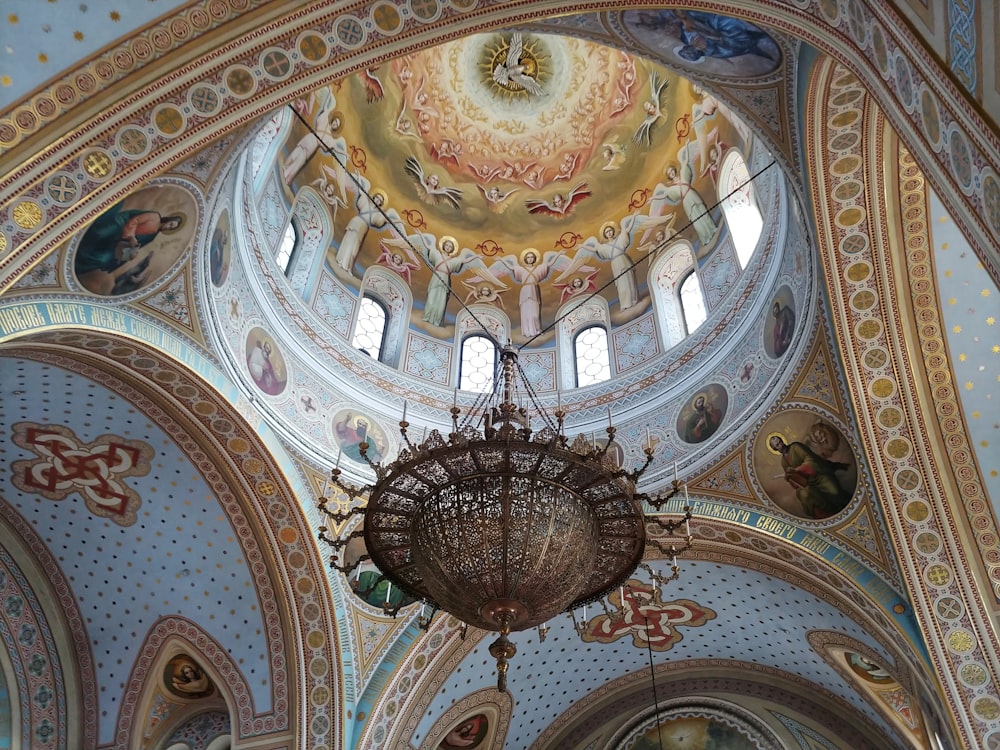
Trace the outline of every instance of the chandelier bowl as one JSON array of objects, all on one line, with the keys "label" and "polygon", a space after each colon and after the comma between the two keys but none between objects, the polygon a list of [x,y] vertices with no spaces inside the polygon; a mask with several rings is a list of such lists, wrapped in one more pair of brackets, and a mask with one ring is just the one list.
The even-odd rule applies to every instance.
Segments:
[{"label": "chandelier bowl", "polygon": [[472,435],[453,435],[451,441],[433,440],[395,462],[371,490],[365,514],[365,542],[373,562],[394,585],[472,625],[496,632],[505,626],[514,631],[538,626],[558,613],[605,595],[626,580],[640,562],[645,543],[644,516],[632,483],[602,463],[601,456],[587,443],[566,447],[540,433],[533,441],[509,437]]}]

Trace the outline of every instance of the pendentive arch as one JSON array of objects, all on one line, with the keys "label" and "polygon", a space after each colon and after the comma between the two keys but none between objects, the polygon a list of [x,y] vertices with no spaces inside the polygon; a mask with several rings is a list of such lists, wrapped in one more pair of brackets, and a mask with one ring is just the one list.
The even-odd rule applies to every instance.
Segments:
[{"label": "pendentive arch", "polygon": [[64,327],[6,341],[0,348],[4,354],[43,361],[100,382],[128,400],[168,434],[204,476],[230,520],[254,580],[268,639],[272,710],[266,715],[252,715],[239,729],[240,737],[281,738],[317,736],[315,717],[323,715],[331,746],[338,746],[343,723],[331,713],[341,710],[334,700],[315,705],[299,696],[300,685],[307,695],[320,686],[334,696],[340,693],[338,668],[316,669],[315,664],[337,665],[342,660],[336,638],[337,603],[333,602],[311,523],[297,502],[296,495],[312,491],[290,485],[287,478],[298,474],[282,450],[265,443],[234,407],[199,375],[153,347],[139,341],[103,331]]}]

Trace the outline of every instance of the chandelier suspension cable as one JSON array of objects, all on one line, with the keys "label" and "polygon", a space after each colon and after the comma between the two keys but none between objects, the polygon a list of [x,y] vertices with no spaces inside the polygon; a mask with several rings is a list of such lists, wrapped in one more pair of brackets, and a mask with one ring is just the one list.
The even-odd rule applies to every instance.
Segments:
[{"label": "chandelier suspension cable", "polygon": [[[602,286],[585,297],[582,304],[594,299],[611,286],[622,276],[629,273],[645,260],[654,256],[692,227],[696,221],[709,214],[731,197],[753,183],[761,175],[777,164],[776,160],[772,160],[706,209],[649,250],[637,258]],[[420,252],[391,219],[385,207],[375,202],[354,173],[348,170],[347,166],[296,108],[290,102],[289,107],[295,116],[320,143],[325,154],[333,158],[350,178],[359,193],[365,195],[390,227],[424,263],[425,267],[450,289],[447,278],[441,276],[424,254]],[[480,328],[484,336],[490,340],[499,351],[505,346],[498,341],[465,302],[457,295],[452,295],[464,311],[466,311]],[[572,310],[568,310],[546,326],[538,333],[517,347],[519,351],[556,327]]]},{"label": "chandelier suspension cable", "polygon": [[[660,727],[660,711],[655,676],[653,657],[651,646],[649,617],[647,613],[643,612],[644,623],[646,636],[646,642],[651,678],[651,684],[653,695],[658,742],[660,750],[664,750],[662,734]],[[631,588],[627,586],[622,590],[629,590],[631,593]]]},{"label": "chandelier suspension cable", "polygon": [[[760,176],[776,164],[776,159],[770,162],[737,186],[727,194],[723,196],[697,216],[690,218],[688,222],[642,255],[635,259],[630,259],[629,265],[614,276],[602,286],[588,295],[581,304],[586,303],[613,285],[619,278],[632,271],[641,263],[647,259],[653,257],[689,229],[702,217],[710,215],[711,211],[722,205],[725,201],[751,184]],[[522,349],[554,328],[564,318],[573,311],[569,309],[545,327],[537,334],[522,344],[517,348]]]}]

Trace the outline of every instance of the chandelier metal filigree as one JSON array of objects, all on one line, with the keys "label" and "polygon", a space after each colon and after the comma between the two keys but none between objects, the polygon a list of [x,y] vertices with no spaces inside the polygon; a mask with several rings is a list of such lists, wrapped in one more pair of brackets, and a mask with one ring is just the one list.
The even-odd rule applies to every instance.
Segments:
[{"label": "chandelier metal filigree", "polygon": [[[498,663],[498,689],[505,690],[508,662],[516,650],[509,633],[543,625],[554,616],[601,599],[626,582],[640,564],[648,543],[672,558],[676,578],[676,556],[690,547],[690,507],[676,520],[644,513],[644,502],[659,511],[681,488],[676,476],[670,490],[653,498],[637,491],[636,484],[653,460],[654,450],[647,439],[643,463],[630,471],[618,465],[612,450],[616,431],[609,421],[605,443],[579,435],[571,443],[563,432],[564,410],[557,408],[554,421],[539,404],[517,363],[517,352],[509,347],[502,350],[499,387],[460,422],[461,409],[452,405],[452,432],[445,438],[435,429],[418,444],[409,439],[405,405],[400,426],[404,447],[395,460],[384,465],[369,459],[367,442],[360,445],[361,455],[377,476],[373,485],[358,488],[342,480],[339,466],[332,471],[331,481],[349,496],[350,511],[331,510],[325,497],[319,500],[319,510],[339,525],[360,514],[365,518],[361,529],[335,537],[323,526],[318,537],[335,549],[330,566],[348,575],[369,558],[391,586],[467,624],[500,634],[489,650]],[[341,559],[348,540],[363,536],[368,553],[351,562]],[[646,534],[646,523],[657,526],[656,538]],[[541,419],[542,427],[533,432],[530,419]],[[428,628],[430,618],[421,617],[421,627]],[[388,614],[399,609],[386,602]]]}]

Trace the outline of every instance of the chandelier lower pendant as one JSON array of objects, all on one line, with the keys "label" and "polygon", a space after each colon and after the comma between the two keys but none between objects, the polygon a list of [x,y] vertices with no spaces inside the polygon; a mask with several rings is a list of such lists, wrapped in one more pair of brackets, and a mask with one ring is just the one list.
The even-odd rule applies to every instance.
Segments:
[{"label": "chandelier lower pendant", "polygon": [[[623,584],[640,564],[647,544],[646,522],[652,520],[671,537],[690,517],[689,509],[679,521],[645,517],[643,502],[659,507],[677,493],[678,483],[666,494],[653,499],[636,491],[636,482],[654,458],[651,445],[645,447],[645,463],[630,472],[620,468],[607,451],[614,441],[615,427],[607,426],[608,441],[602,446],[579,435],[571,444],[563,434],[563,411],[556,410],[554,424],[536,402],[525,380],[525,390],[545,424],[537,433],[531,430],[528,410],[516,404],[516,352],[508,347],[502,351],[502,386],[499,405],[486,405],[477,416],[481,430],[470,420],[459,426],[460,409],[452,407],[453,431],[446,440],[436,429],[418,445],[408,440],[405,413],[399,427],[406,446],[395,460],[385,466],[369,461],[365,442],[360,450],[377,475],[374,485],[357,488],[341,480],[339,467],[332,471],[332,481],[351,497],[353,508],[345,513],[331,511],[322,497],[319,510],[338,523],[363,513],[363,528],[344,538],[331,538],[323,527],[319,537],[340,552],[350,538],[363,534],[368,557],[392,586],[471,625],[501,634],[489,649],[498,662],[498,689],[506,690],[507,661],[517,650],[507,637],[510,633],[542,625],[556,615],[600,599]],[[666,550],[661,539],[651,540],[663,551],[675,554],[691,545],[689,533]],[[336,553],[330,561],[333,567],[348,574],[360,561],[345,565]]]}]

